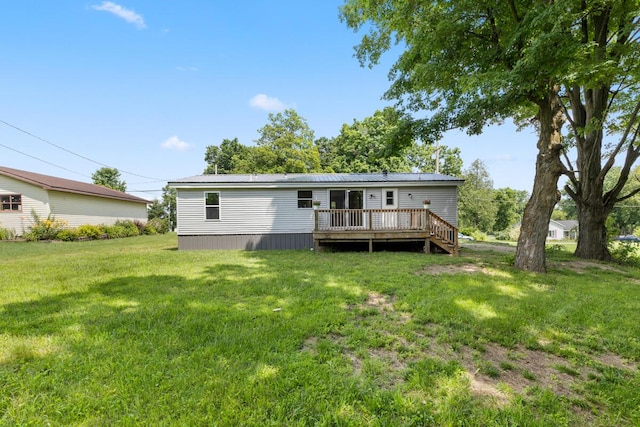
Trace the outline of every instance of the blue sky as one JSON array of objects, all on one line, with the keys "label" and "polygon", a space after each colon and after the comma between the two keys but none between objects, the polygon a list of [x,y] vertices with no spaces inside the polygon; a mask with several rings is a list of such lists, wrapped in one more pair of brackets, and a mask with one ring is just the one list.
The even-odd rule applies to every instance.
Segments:
[{"label": "blue sky", "polygon": [[[389,52],[374,69],[361,68],[352,51],[360,38],[337,19],[341,0],[305,1],[164,1],[136,0],[100,1],[65,1],[26,0],[5,3],[0,20],[0,165],[88,182],[92,173],[103,165],[119,168],[130,192],[148,199],[158,197],[165,181],[200,174],[205,169],[204,154],[206,146],[219,144],[224,138],[236,138],[248,146],[258,137],[257,130],[267,123],[269,113],[292,107],[307,120],[316,137],[337,135],[342,124],[362,119],[392,103],[380,99],[389,85],[386,74],[397,56]],[[470,137],[458,131],[447,134],[441,143],[461,148],[465,169],[476,158],[484,161],[497,188],[508,187],[530,191],[534,173],[536,137],[532,129],[517,133],[512,124],[489,128],[482,136]],[[37,138],[41,138],[69,151],[64,151]]]}]

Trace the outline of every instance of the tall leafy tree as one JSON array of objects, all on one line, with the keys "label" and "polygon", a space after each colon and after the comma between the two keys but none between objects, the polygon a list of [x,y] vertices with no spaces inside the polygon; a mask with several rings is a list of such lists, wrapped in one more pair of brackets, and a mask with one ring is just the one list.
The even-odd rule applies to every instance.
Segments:
[{"label": "tall leafy tree", "polygon": [[495,222],[497,209],[494,199],[493,182],[483,162],[479,160],[475,160],[463,174],[465,181],[459,191],[459,214],[461,226],[466,227],[473,227],[485,231],[491,231]]},{"label": "tall leafy tree", "polygon": [[162,200],[154,199],[148,209],[148,219],[158,218],[167,220],[170,230],[175,230],[177,224],[176,221],[176,190],[172,188],[171,189],[167,183],[162,190]]},{"label": "tall leafy tree", "polygon": [[[640,225],[640,194],[636,193],[634,195],[616,204],[609,215],[609,221],[607,221],[607,229],[611,229],[617,234],[632,234],[634,230]],[[620,178],[623,168],[622,166],[614,166],[606,176],[604,184],[604,191],[609,192],[616,185]],[[630,174],[633,177],[621,191],[625,194],[633,193],[639,184],[640,176],[640,167],[635,167]]]},{"label": "tall leafy tree", "polygon": [[126,183],[124,180],[120,180],[120,172],[115,168],[104,167],[95,171],[92,175],[92,179],[94,184],[100,185],[106,187],[119,191],[124,192],[126,191]]},{"label": "tall leafy tree", "polygon": [[204,171],[204,174],[210,174],[219,173],[221,174],[234,173],[235,167],[235,163],[245,158],[248,154],[250,147],[245,146],[240,143],[237,138],[232,139],[224,139],[219,146],[212,145],[207,147],[205,153],[205,162],[208,164]]},{"label": "tall leafy tree", "polygon": [[167,184],[163,187],[162,192],[162,205],[169,221],[169,227],[172,231],[176,229],[177,225],[177,206],[176,197],[177,193],[176,189],[172,188]]},{"label": "tall leafy tree", "polygon": [[[638,115],[640,108],[640,44],[638,38],[640,27],[640,2],[636,0],[603,1],[585,0],[573,5],[576,17],[575,24],[572,28],[572,38],[581,48],[574,57],[574,72],[565,80],[562,100],[577,155],[575,159],[565,158],[566,174],[569,178],[569,184],[564,188],[575,204],[580,228],[575,256],[603,260],[611,260],[607,242],[607,218],[611,213],[620,218],[621,209],[615,206],[631,198],[640,191],[640,187],[636,181],[631,187],[627,185],[633,165],[640,156],[640,147],[637,140],[639,130]],[[608,133],[612,142],[605,145],[604,140]],[[614,172],[614,164],[622,165]],[[604,187],[605,181],[610,181],[611,185]]]},{"label": "tall leafy tree", "polygon": [[519,191],[507,187],[495,190],[494,194],[494,198],[497,210],[496,211],[495,222],[493,226],[493,231],[502,231],[513,225],[520,220],[529,194],[525,191]]},{"label": "tall leafy tree", "polygon": [[[430,144],[424,144],[416,139],[416,135],[408,130],[412,125],[410,118],[390,106],[362,120],[354,120],[352,124],[343,124],[339,135],[331,139],[322,138],[316,141],[321,158],[321,164],[325,170],[336,172],[376,172],[381,171],[404,172],[414,171],[435,172],[435,147]],[[442,146],[440,150],[440,173],[461,176],[462,161],[459,149]]]},{"label": "tall leafy tree", "polygon": [[[457,147],[450,147],[442,145],[436,146],[432,144],[424,145],[416,145],[409,150],[408,155],[413,168],[419,171],[433,173],[437,172],[441,174],[453,176],[462,176],[463,161],[461,157],[461,150]],[[436,162],[439,165],[436,167]]]},{"label": "tall leafy tree", "polygon": [[314,132],[310,128],[306,120],[293,109],[288,109],[283,112],[275,114],[269,113],[269,121],[265,126],[258,130],[260,137],[255,141],[257,146],[247,151],[242,159],[236,159],[234,165],[236,173],[249,173],[253,172],[268,173],[308,173],[321,171],[320,156],[317,148],[314,144]]},{"label": "tall leafy tree", "polygon": [[[340,14],[349,27],[359,29],[370,23],[370,31],[363,38],[355,53],[363,64],[376,64],[382,54],[396,42],[402,42],[405,48],[389,74],[393,82],[385,97],[402,101],[411,110],[431,110],[432,114],[420,123],[419,131],[437,134],[451,128],[463,128],[472,133],[480,133],[485,125],[499,122],[508,117],[533,120],[538,130],[536,169],[531,197],[525,209],[515,260],[515,267],[541,272],[546,270],[544,247],[549,219],[559,196],[557,189],[558,177],[567,171],[560,158],[562,151],[562,128],[566,120],[565,89],[573,87],[573,82],[589,91],[608,70],[607,55],[586,53],[598,43],[592,30],[582,31],[585,19],[597,20],[609,13],[638,8],[637,1],[568,0],[564,1],[512,0],[508,1],[490,0],[438,0],[427,2],[396,0],[346,0]],[[612,33],[624,28],[620,34],[628,40],[628,29],[621,25],[597,27],[611,40]]]},{"label": "tall leafy tree", "polygon": [[354,120],[352,124],[344,124],[340,130],[340,134],[324,146],[322,159],[326,162],[324,168],[339,172],[352,172],[356,173],[388,171],[399,172],[409,172],[413,168],[406,152],[416,144],[412,135],[401,135],[399,129],[402,125],[402,117],[394,108],[385,108],[362,120]]}]

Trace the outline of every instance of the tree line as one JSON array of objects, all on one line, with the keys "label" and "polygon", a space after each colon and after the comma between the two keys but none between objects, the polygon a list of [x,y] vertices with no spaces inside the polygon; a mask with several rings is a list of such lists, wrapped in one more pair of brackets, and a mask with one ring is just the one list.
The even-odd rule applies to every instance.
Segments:
[{"label": "tree line", "polygon": [[[269,114],[267,124],[258,130],[258,137],[251,146],[240,143],[237,138],[225,139],[218,145],[207,146],[205,154],[205,174],[248,173],[337,173],[392,172],[436,172],[460,177],[463,162],[458,148],[443,146],[437,148],[427,142],[421,142],[408,128],[412,122],[395,109],[388,107],[364,119],[343,125],[338,136],[330,138],[323,137],[317,138],[305,119],[292,109]],[[436,167],[435,149],[439,150],[439,162]]]}]

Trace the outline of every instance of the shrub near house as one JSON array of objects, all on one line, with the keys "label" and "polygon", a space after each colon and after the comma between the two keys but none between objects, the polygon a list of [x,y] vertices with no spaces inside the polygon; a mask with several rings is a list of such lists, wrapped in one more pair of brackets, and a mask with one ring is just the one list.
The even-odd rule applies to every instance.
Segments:
[{"label": "shrub near house", "polygon": [[146,234],[156,234],[160,233],[165,234],[168,230],[168,223],[166,220],[156,219],[151,220],[146,223],[128,220],[118,221],[112,225],[95,225],[87,224],[74,228],[67,227],[65,222],[58,220],[53,217],[49,217],[43,220],[34,215],[34,223],[22,237],[27,241],[50,240],[75,241],[80,240],[92,240],[104,238],[118,238],[131,237]]}]

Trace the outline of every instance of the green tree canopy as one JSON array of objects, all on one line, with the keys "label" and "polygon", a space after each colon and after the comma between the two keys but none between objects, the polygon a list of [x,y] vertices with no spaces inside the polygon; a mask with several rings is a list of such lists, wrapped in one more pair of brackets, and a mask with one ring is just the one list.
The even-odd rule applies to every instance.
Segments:
[{"label": "green tree canopy", "polygon": [[493,230],[496,231],[503,231],[520,221],[523,213],[526,202],[529,196],[527,192],[512,189],[507,187],[495,190],[494,194],[494,198],[497,210]]},{"label": "green tree canopy", "polygon": [[496,219],[497,207],[494,201],[493,184],[485,165],[481,160],[477,159],[464,171],[463,176],[465,180],[459,191],[459,212],[460,222],[462,227],[473,227],[486,232],[492,230]]},{"label": "green tree canopy", "polygon": [[269,122],[265,126],[258,130],[260,136],[256,141],[257,147],[249,152],[248,155],[236,162],[236,169],[241,173],[257,172],[264,173],[308,173],[321,171],[320,156],[317,148],[314,144],[314,133],[308,125],[306,120],[293,109],[288,109],[283,112],[275,114],[269,113]]},{"label": "green tree canopy", "polygon": [[[376,172],[380,171],[401,172],[419,171],[424,172],[436,172],[436,147],[430,144],[420,143],[408,129],[413,125],[410,119],[390,106],[362,120],[353,120],[353,124],[344,124],[338,136],[332,139],[322,138],[315,142],[321,154],[321,164],[325,170],[337,172]],[[440,173],[461,176],[462,161],[459,149],[442,146],[440,150]]]},{"label": "green tree canopy", "polygon": [[120,172],[115,168],[104,167],[97,170],[92,175],[92,179],[94,184],[100,185],[106,187],[119,191],[124,192],[126,191],[126,183],[124,180],[120,180]]},{"label": "green tree canopy", "polygon": [[[544,251],[548,222],[558,198],[557,187],[559,176],[567,171],[560,158],[563,149],[562,128],[567,118],[574,124],[576,136],[601,133],[604,116],[600,112],[610,104],[609,94],[632,93],[622,85],[609,92],[611,81],[623,82],[622,76],[630,76],[626,83],[636,82],[639,68],[637,35],[639,0],[622,1],[580,0],[553,1],[521,0],[514,1],[440,0],[425,2],[397,0],[380,1],[346,0],[341,10],[342,19],[353,29],[369,28],[355,51],[362,64],[374,65],[393,44],[402,43],[404,49],[390,71],[391,86],[384,97],[397,100],[413,111],[430,110],[430,114],[413,127],[419,132],[437,136],[448,129],[461,128],[471,133],[480,133],[485,125],[499,123],[507,117],[533,121],[538,131],[538,153],[532,195],[525,209],[515,261],[516,267],[536,271],[546,271]],[[597,180],[602,180],[598,167],[589,163],[600,159],[598,144],[583,144],[588,138],[576,142],[581,182],[572,179],[576,192],[587,193],[585,187],[595,187],[591,197],[600,197]],[[636,111],[637,98],[626,111]],[[588,203],[584,203],[585,213],[594,207]]]},{"label": "green tree canopy", "polygon": [[237,138],[231,139],[224,139],[220,145],[221,146],[207,146],[205,154],[205,162],[208,164],[204,171],[205,174],[209,174],[220,173],[220,174],[233,173],[236,168],[235,163],[245,158],[248,154],[250,148],[240,144]]}]

